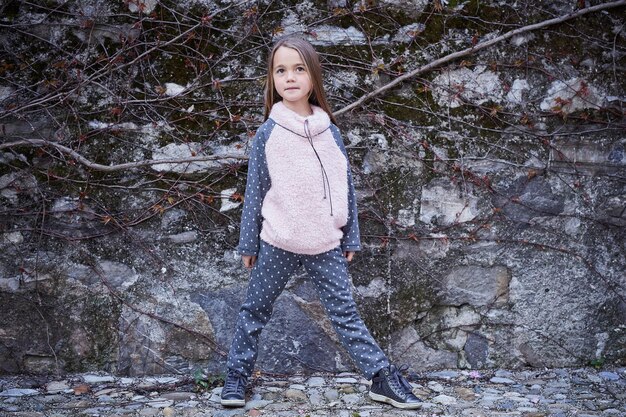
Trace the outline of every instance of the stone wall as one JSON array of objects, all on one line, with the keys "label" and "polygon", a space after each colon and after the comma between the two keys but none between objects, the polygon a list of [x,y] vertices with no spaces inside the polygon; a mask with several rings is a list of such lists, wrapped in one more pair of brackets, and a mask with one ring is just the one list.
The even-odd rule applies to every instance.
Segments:
[{"label": "stone wall", "polygon": [[[355,2],[342,0],[289,2],[52,0],[37,6],[14,0],[0,6],[0,110],[0,373],[41,373],[102,370],[128,375],[221,370],[249,275],[235,252],[249,141],[262,119],[262,82],[268,45],[281,34],[302,33],[317,47],[324,61],[326,85],[333,108],[340,109],[407,72],[452,53],[485,42],[515,28],[570,13],[577,2],[559,0],[540,7],[534,2],[465,1]],[[623,5],[525,33],[416,76],[337,117],[351,160],[357,192],[363,248],[350,266],[355,296],[365,322],[394,361],[409,363],[414,369],[571,366],[626,361],[626,160],[625,85],[626,33]],[[273,318],[261,338],[259,370],[279,372],[354,370],[302,270],[278,299]]]}]

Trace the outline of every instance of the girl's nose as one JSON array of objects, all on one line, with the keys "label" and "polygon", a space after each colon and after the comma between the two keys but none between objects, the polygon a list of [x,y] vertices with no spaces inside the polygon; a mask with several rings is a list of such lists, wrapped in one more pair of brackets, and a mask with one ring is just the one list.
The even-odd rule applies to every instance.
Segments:
[{"label": "girl's nose", "polygon": [[287,79],[290,80],[294,80],[295,78],[295,72],[293,71],[287,71]]}]

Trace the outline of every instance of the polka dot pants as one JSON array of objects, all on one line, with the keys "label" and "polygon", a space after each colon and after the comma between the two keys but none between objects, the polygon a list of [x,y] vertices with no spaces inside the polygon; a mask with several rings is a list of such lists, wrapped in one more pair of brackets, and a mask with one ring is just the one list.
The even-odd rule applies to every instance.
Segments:
[{"label": "polka dot pants", "polygon": [[271,317],[274,303],[297,268],[303,265],[316,287],[322,303],[342,343],[366,378],[371,379],[378,370],[389,365],[388,359],[370,334],[358,313],[352,296],[350,282],[347,272],[347,262],[340,248],[317,255],[303,255],[285,251],[261,241],[260,250],[257,261],[252,270],[246,299],[241,308],[236,326],[234,338],[230,348],[227,364],[228,368],[237,371],[246,376],[251,376],[257,356],[259,334]]}]

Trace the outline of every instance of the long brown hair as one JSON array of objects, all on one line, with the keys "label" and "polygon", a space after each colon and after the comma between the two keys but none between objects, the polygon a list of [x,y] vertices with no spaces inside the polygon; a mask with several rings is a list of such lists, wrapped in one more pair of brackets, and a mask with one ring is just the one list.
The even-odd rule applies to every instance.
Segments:
[{"label": "long brown hair", "polygon": [[265,89],[265,105],[264,120],[268,120],[271,109],[274,104],[282,99],[275,89],[273,79],[273,61],[276,51],[281,47],[287,47],[296,50],[299,54],[306,68],[311,80],[312,90],[308,100],[310,104],[318,106],[324,110],[329,116],[332,122],[336,125],[336,121],[328,104],[323,87],[322,72],[318,54],[309,42],[299,37],[293,36],[287,36],[277,41],[273,47],[268,57],[267,64],[267,73]]}]

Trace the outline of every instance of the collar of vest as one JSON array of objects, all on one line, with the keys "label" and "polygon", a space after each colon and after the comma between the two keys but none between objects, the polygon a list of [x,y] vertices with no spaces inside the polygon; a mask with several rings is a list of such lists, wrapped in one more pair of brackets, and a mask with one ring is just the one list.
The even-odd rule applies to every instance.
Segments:
[{"label": "collar of vest", "polygon": [[271,110],[269,117],[274,120],[277,124],[290,131],[304,138],[308,138],[304,127],[306,121],[308,121],[308,128],[310,134],[313,138],[328,129],[330,125],[330,117],[320,107],[312,105],[313,114],[305,117],[300,115],[286,107],[282,101],[274,104]]}]

